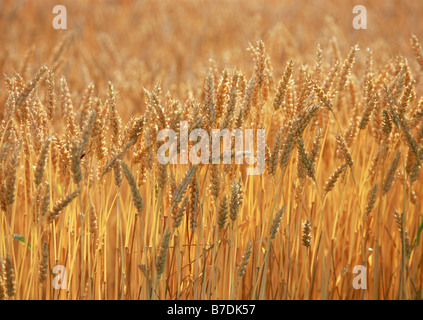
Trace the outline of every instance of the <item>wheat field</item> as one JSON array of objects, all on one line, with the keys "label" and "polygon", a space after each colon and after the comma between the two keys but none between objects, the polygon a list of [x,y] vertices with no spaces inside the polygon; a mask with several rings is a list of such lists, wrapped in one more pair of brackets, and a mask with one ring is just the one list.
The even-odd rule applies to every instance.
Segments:
[{"label": "wheat field", "polygon": [[[357,30],[352,27],[354,1],[306,0],[149,1],[61,1],[67,10],[67,30],[57,30],[52,27],[54,0],[26,1],[0,0],[0,70],[3,75],[0,88],[0,300],[121,300],[259,300],[346,300],[423,299],[423,246],[422,242],[423,78],[423,4],[418,1],[360,1],[367,9],[367,29]],[[265,171],[258,175],[248,175],[249,163],[233,163],[163,164],[158,161],[158,151],[164,142],[157,138],[162,129],[172,129],[180,136],[182,122],[188,123],[189,132],[200,128],[211,134],[213,129],[265,130]]]}]

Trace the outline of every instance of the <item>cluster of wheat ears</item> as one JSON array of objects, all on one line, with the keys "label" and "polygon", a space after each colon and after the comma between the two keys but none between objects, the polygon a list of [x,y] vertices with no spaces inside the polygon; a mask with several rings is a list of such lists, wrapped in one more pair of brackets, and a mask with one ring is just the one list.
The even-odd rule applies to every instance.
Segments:
[{"label": "cluster of wheat ears", "polygon": [[[181,100],[171,92],[164,93],[160,83],[144,90],[146,109],[123,120],[118,92],[110,80],[105,88],[89,84],[78,99],[71,92],[65,77],[56,74],[71,36],[59,44],[48,63],[26,79],[19,74],[4,75],[8,96],[0,111],[0,299],[397,299],[423,299],[423,270],[422,221],[423,99],[417,87],[423,67],[423,52],[417,37],[411,34],[410,48],[420,69],[412,69],[408,60],[399,54],[384,65],[373,64],[373,50],[353,46],[343,57],[335,41],[331,41],[330,62],[324,60],[324,50],[318,45],[313,65],[297,65],[294,57],[286,62],[285,70],[274,70],[264,42],[259,40],[249,45],[253,70],[222,70],[212,59],[206,75],[187,99]],[[158,132],[168,127],[178,133],[180,121],[187,121],[190,129],[266,129],[265,170],[262,175],[246,175],[247,164],[160,164],[157,160]],[[356,264],[366,267],[366,289],[353,287]],[[356,71],[354,67],[358,54],[365,56],[364,70]],[[64,282],[63,289],[53,285],[57,276]],[[65,267],[60,275],[53,270],[58,264]]]}]

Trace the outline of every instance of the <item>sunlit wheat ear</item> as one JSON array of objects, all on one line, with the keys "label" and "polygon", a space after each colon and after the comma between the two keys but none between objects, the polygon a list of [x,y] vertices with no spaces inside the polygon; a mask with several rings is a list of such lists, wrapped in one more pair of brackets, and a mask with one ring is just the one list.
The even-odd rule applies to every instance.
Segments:
[{"label": "sunlit wheat ear", "polygon": [[349,164],[345,163],[335,169],[335,170],[331,175],[325,184],[324,187],[325,194],[326,194],[331,191],[334,187],[336,182],[340,176],[344,171],[347,167],[348,165]]},{"label": "sunlit wheat ear", "polygon": [[256,78],[254,74],[250,79],[250,80],[245,90],[245,93],[242,100],[242,104],[235,122],[235,127],[240,129],[248,117],[250,113],[253,101],[253,97],[257,86]]},{"label": "sunlit wheat ear", "polygon": [[68,194],[65,196],[61,198],[54,204],[53,208],[49,213],[49,217],[48,215],[49,222],[53,222],[58,216],[61,211],[69,205],[72,201],[74,199],[78,196],[81,190],[78,188],[72,193]]},{"label": "sunlit wheat ear", "polygon": [[416,35],[412,34],[410,40],[411,45],[413,50],[413,52],[419,65],[420,65],[421,70],[423,71],[423,53],[421,45]]},{"label": "sunlit wheat ear", "polygon": [[302,245],[306,247],[308,253],[309,248],[311,244],[311,223],[309,219],[307,219],[303,224],[302,244]]},{"label": "sunlit wheat ear", "polygon": [[333,108],[332,103],[330,100],[330,99],[324,91],[324,90],[319,87],[314,81],[313,83],[313,88],[317,96],[322,103],[328,110],[332,110]]},{"label": "sunlit wheat ear", "polygon": [[54,86],[55,85],[54,78],[54,73],[52,70],[48,70],[46,81],[47,88],[46,93],[46,103],[45,105],[47,113],[47,117],[49,121],[52,121],[55,112],[56,104]]},{"label": "sunlit wheat ear", "polygon": [[237,182],[236,180],[233,181],[229,209],[229,216],[232,221],[235,221],[238,217],[240,209],[242,205],[243,199],[243,192],[244,192],[242,184],[242,180],[241,179]]},{"label": "sunlit wheat ear", "polygon": [[172,200],[174,205],[177,205],[182,199],[187,189],[187,188],[194,176],[197,168],[198,167],[194,165],[189,168],[186,173],[185,176],[181,182],[178,186],[175,192],[174,196]]},{"label": "sunlit wheat ear", "polygon": [[6,282],[7,294],[10,298],[16,294],[16,290],[15,273],[11,259],[9,254],[7,254],[6,259],[5,269],[6,275]]},{"label": "sunlit wheat ear", "polygon": [[48,257],[49,255],[48,244],[45,240],[42,245],[42,249],[40,261],[39,266],[39,280],[41,283],[45,282],[46,278],[47,278],[48,266]]},{"label": "sunlit wheat ear", "polygon": [[219,228],[219,231],[223,229],[225,227],[227,218],[228,216],[228,196],[225,194],[219,204],[219,206],[217,214],[217,224]]},{"label": "sunlit wheat ear", "polygon": [[387,137],[392,131],[392,123],[388,112],[385,108],[383,111],[382,109],[382,131]]},{"label": "sunlit wheat ear", "polygon": [[279,156],[279,152],[281,148],[283,133],[283,127],[280,127],[278,131],[272,148],[268,164],[268,171],[269,175],[275,175],[277,169],[277,165]]},{"label": "sunlit wheat ear", "polygon": [[337,90],[339,92],[340,92],[344,89],[348,82],[350,76],[351,70],[355,62],[356,54],[359,49],[358,45],[354,45],[351,49],[348,56],[345,60],[341,69],[339,79],[339,84]]},{"label": "sunlit wheat ear", "polygon": [[48,182],[44,182],[42,186],[42,195],[40,205],[40,214],[41,218],[44,217],[47,212],[49,208],[50,202],[50,186]]},{"label": "sunlit wheat ear", "polygon": [[404,242],[405,246],[405,250],[407,257],[411,252],[411,245],[409,236],[407,231],[403,224],[403,214],[402,214],[395,209],[393,214],[400,236],[401,242]]},{"label": "sunlit wheat ear", "polygon": [[397,151],[394,158],[391,163],[390,167],[385,177],[385,179],[382,186],[382,191],[384,195],[390,190],[393,184],[395,177],[396,171],[398,167],[400,159],[400,155],[401,155],[400,151]]},{"label": "sunlit wheat ear", "polygon": [[305,149],[303,140],[300,138],[297,139],[297,144],[299,159],[298,158],[299,163],[299,165],[298,163],[300,173],[299,174],[301,178],[302,174],[302,170],[304,170],[304,173],[309,177],[315,182],[316,182],[315,174],[315,170],[313,164],[313,162],[308,155],[308,154]]},{"label": "sunlit wheat ear", "polygon": [[336,140],[337,140],[339,149],[347,164],[351,167],[353,166],[353,160],[349,150],[345,143],[345,142],[343,138],[340,134],[335,134]]},{"label": "sunlit wheat ear", "polygon": [[157,278],[160,278],[162,273],[164,272],[166,261],[167,252],[169,247],[169,242],[171,234],[172,233],[168,230],[167,230],[162,237],[159,254],[158,255],[156,259]]},{"label": "sunlit wheat ear", "polygon": [[376,101],[375,98],[375,86],[373,80],[374,75],[372,74],[368,74],[366,75],[365,86],[364,110],[362,114],[359,125],[360,130],[364,130],[366,127],[370,119],[370,117],[374,109]]},{"label": "sunlit wheat ear", "polygon": [[258,88],[261,88],[264,101],[267,101],[268,97],[269,86],[268,71],[268,66],[266,62],[267,57],[264,43],[262,40],[258,40],[255,49],[250,43],[250,49],[252,52],[255,64],[255,72]]},{"label": "sunlit wheat ear", "polygon": [[90,228],[89,229],[90,234],[94,237],[96,236],[98,228],[98,224],[97,215],[95,208],[93,204],[90,204],[89,207],[88,212],[90,224],[89,225]]},{"label": "sunlit wheat ear", "polygon": [[190,194],[189,211],[190,225],[191,233],[194,233],[196,229],[197,225],[197,219],[199,211],[200,201],[200,193],[198,181],[195,175],[190,185]]},{"label": "sunlit wheat ear", "polygon": [[209,72],[206,77],[204,84],[204,92],[205,98],[202,110],[204,115],[209,115],[209,116],[206,120],[205,125],[205,129],[210,128],[214,126],[216,116],[215,103],[215,84],[214,86],[215,77],[213,74]]},{"label": "sunlit wheat ear", "polygon": [[128,181],[131,191],[133,199],[133,202],[138,214],[142,211],[143,207],[143,203],[140,192],[137,185],[135,178],[130,168],[123,162],[120,162],[121,166],[124,173]]},{"label": "sunlit wheat ear", "polygon": [[368,195],[368,200],[365,213],[364,215],[366,219],[370,214],[374,207],[376,200],[378,188],[378,184],[374,184]]},{"label": "sunlit wheat ear", "polygon": [[230,128],[232,124],[234,116],[237,101],[238,97],[238,88],[237,88],[240,76],[238,72],[235,72],[235,73],[232,77],[231,83],[229,88],[230,92],[226,110],[224,115],[220,123],[220,129]]},{"label": "sunlit wheat ear", "polygon": [[43,75],[48,69],[46,66],[42,66],[34,76],[25,86],[18,96],[16,102],[16,107],[18,108],[24,103],[31,93],[35,88]]},{"label": "sunlit wheat ear", "polygon": [[116,148],[121,144],[122,121],[118,111],[117,112],[116,97],[116,92],[110,80],[107,85],[107,94],[106,105],[108,108],[108,114],[112,137],[111,139],[113,147]]},{"label": "sunlit wheat ear", "polygon": [[96,113],[95,109],[92,109],[92,110],[89,115],[89,116],[85,122],[82,130],[79,148],[79,152],[81,155],[85,153],[87,148],[89,144],[92,131],[96,117]]},{"label": "sunlit wheat ear", "polygon": [[281,80],[279,82],[275,96],[273,102],[273,110],[275,111],[279,110],[279,109],[282,104],[283,103],[287,88],[293,72],[293,64],[294,64],[292,59],[291,58],[288,62]]},{"label": "sunlit wheat ear", "polygon": [[216,199],[219,197],[220,193],[221,184],[220,183],[220,169],[218,164],[210,164],[211,168],[210,173],[210,183],[209,187],[210,189],[210,193],[214,200],[214,201],[218,201]]},{"label": "sunlit wheat ear", "polygon": [[9,206],[14,203],[15,199],[16,179],[17,170],[20,157],[20,151],[22,143],[21,141],[13,150],[6,168],[6,175],[5,179],[6,181],[5,185],[4,194],[5,203]]},{"label": "sunlit wheat ear", "polygon": [[48,136],[45,140],[42,147],[41,152],[39,156],[34,176],[35,183],[36,187],[38,187],[42,181],[46,165],[46,161],[48,156],[50,145],[50,137]]},{"label": "sunlit wheat ear", "polygon": [[82,179],[81,166],[81,155],[80,151],[79,140],[75,138],[74,137],[71,141],[71,153],[70,151],[71,157],[71,171],[73,180],[76,185],[80,185],[79,184]]},{"label": "sunlit wheat ear", "polygon": [[323,131],[320,129],[318,129],[317,132],[315,139],[314,139],[312,147],[309,154],[309,157],[312,162],[312,163],[316,163],[320,155],[320,151],[321,143],[323,135]]},{"label": "sunlit wheat ear", "polygon": [[189,198],[190,197],[186,196],[179,206],[178,210],[177,210],[175,215],[173,216],[174,224],[173,223],[174,232],[181,224],[182,220],[186,213],[189,200]]},{"label": "sunlit wheat ear", "polygon": [[6,290],[7,292],[6,286],[5,267],[2,257],[0,255],[0,301],[2,300],[6,300]]},{"label": "sunlit wheat ear", "polygon": [[275,238],[277,233],[282,219],[283,213],[284,213],[286,209],[286,205],[284,205],[276,214],[273,219],[272,224],[270,230],[270,240],[274,239]]},{"label": "sunlit wheat ear", "polygon": [[156,167],[156,173],[157,171],[156,178],[159,186],[163,191],[165,187],[167,182],[167,164],[162,164],[158,163]]},{"label": "sunlit wheat ear", "polygon": [[252,250],[252,244],[251,240],[249,240],[245,249],[243,253],[242,259],[240,265],[238,269],[238,277],[242,277],[245,276],[248,264],[251,256]]},{"label": "sunlit wheat ear", "polygon": [[223,70],[216,92],[215,101],[215,113],[216,121],[219,121],[222,116],[224,112],[224,109],[226,102],[228,87],[229,79],[229,75],[227,71]]}]

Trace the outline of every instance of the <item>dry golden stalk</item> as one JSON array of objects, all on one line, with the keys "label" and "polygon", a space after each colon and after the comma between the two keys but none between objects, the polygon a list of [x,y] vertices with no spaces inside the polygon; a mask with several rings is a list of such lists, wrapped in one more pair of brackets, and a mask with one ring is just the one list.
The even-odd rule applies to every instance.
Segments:
[{"label": "dry golden stalk", "polygon": [[39,279],[40,283],[42,283],[46,280],[47,276],[48,268],[48,258],[49,254],[47,241],[44,241],[42,245],[42,252],[39,267]]},{"label": "dry golden stalk", "polygon": [[326,194],[332,190],[336,182],[340,176],[344,171],[347,167],[347,165],[349,164],[345,163],[336,168],[335,170],[331,175],[325,184],[324,189],[324,190]]},{"label": "dry golden stalk", "polygon": [[120,164],[127,179],[130,186],[131,191],[133,199],[133,202],[138,214],[142,211],[143,207],[143,203],[142,198],[135,179],[131,170],[124,162],[120,162]]},{"label": "dry golden stalk", "polygon": [[396,171],[398,167],[400,159],[400,155],[401,155],[400,151],[397,151],[395,156],[391,163],[391,165],[386,175],[382,188],[383,194],[386,194],[390,189],[391,188],[395,178]]},{"label": "dry golden stalk", "polygon": [[286,90],[292,75],[293,69],[293,64],[294,64],[292,59],[291,58],[288,62],[286,67],[282,78],[279,82],[278,86],[273,102],[273,110],[275,111],[279,110],[280,107],[284,100],[285,94],[286,94]]},{"label": "dry golden stalk", "polygon": [[364,215],[366,219],[370,214],[374,207],[376,201],[378,186],[378,184],[374,184],[368,195],[368,200],[365,213]]},{"label": "dry golden stalk", "polygon": [[15,273],[14,270],[12,262],[9,254],[7,254],[6,259],[5,271],[6,275],[6,281],[7,295],[10,297],[14,296],[16,293]]},{"label": "dry golden stalk", "polygon": [[58,200],[57,201],[54,205],[52,210],[50,211],[49,216],[49,222],[53,222],[58,216],[60,212],[72,202],[72,200],[76,198],[79,194],[81,190],[78,188],[72,193],[66,195]]},{"label": "dry golden stalk", "polygon": [[309,219],[307,219],[303,224],[302,243],[302,245],[306,247],[307,250],[307,252],[311,244],[311,223]]},{"label": "dry golden stalk", "polygon": [[353,166],[353,160],[348,148],[345,143],[344,139],[343,138],[340,134],[335,134],[336,140],[337,140],[339,149],[345,160],[347,164],[351,167]]},{"label": "dry golden stalk", "polygon": [[272,222],[272,224],[270,230],[270,240],[274,239],[275,238],[279,228],[280,223],[282,219],[282,216],[286,209],[286,205],[284,205],[276,214]]},{"label": "dry golden stalk", "polygon": [[164,272],[166,261],[167,252],[169,247],[169,239],[170,241],[171,232],[167,230],[164,234],[162,238],[160,247],[160,251],[157,257],[156,262],[157,278],[160,278],[162,273]]},{"label": "dry golden stalk", "polygon": [[242,277],[245,276],[250,257],[251,257],[252,249],[252,244],[251,240],[249,240],[245,249],[243,253],[242,260],[240,265],[238,269],[238,277]]}]

